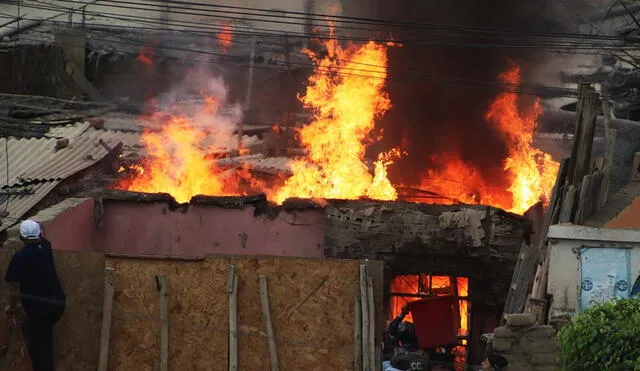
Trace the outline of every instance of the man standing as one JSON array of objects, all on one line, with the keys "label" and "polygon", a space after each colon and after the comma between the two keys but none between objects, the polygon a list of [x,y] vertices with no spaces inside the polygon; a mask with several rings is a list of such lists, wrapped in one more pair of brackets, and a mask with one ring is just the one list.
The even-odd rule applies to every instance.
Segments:
[{"label": "man standing", "polygon": [[58,279],[50,242],[41,235],[41,229],[39,224],[32,220],[26,220],[20,224],[20,237],[24,242],[24,246],[12,257],[4,279],[9,283],[10,289],[9,305],[6,309],[7,314],[12,315],[18,308],[18,295],[27,318],[25,326],[24,326],[28,349],[34,371],[54,371],[53,338],[53,328],[64,312],[65,306],[65,295]]}]

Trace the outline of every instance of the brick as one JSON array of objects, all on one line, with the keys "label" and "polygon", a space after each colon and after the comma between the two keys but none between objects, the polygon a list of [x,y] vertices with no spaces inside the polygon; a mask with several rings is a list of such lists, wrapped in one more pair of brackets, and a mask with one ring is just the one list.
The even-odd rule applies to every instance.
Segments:
[{"label": "brick", "polygon": [[560,345],[557,341],[548,340],[544,342],[524,342],[520,344],[519,349],[521,348],[525,353],[530,354],[560,354]]},{"label": "brick", "polygon": [[492,348],[496,353],[510,352],[514,343],[515,342],[511,339],[494,338],[493,342],[492,343]]},{"label": "brick", "polygon": [[536,317],[535,314],[523,313],[521,314],[509,314],[505,316],[506,321],[507,325],[517,327],[523,327],[535,325],[536,321]]},{"label": "brick", "polygon": [[557,365],[559,362],[559,354],[557,353],[549,353],[543,354],[545,353],[541,354],[532,354],[530,360],[532,364],[537,365]]},{"label": "brick", "polygon": [[520,333],[517,331],[515,331],[506,326],[503,326],[495,328],[493,333],[495,338],[503,338],[510,339],[518,337]]},{"label": "brick", "polygon": [[546,328],[544,329],[534,330],[525,332],[521,338],[525,342],[551,342],[556,340],[556,334],[554,328]]}]

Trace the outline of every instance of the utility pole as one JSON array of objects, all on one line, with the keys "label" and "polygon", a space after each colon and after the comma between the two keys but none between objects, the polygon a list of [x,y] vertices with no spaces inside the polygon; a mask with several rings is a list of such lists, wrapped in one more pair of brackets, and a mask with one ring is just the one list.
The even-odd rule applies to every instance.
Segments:
[{"label": "utility pole", "polygon": [[249,70],[248,83],[246,92],[245,103],[244,116],[239,124],[238,135],[238,151],[240,155],[242,148],[243,124],[249,111],[250,111],[251,105],[252,94],[253,78],[255,62],[256,46],[257,42],[256,40],[256,36],[252,36],[252,42],[250,58],[250,65]]}]

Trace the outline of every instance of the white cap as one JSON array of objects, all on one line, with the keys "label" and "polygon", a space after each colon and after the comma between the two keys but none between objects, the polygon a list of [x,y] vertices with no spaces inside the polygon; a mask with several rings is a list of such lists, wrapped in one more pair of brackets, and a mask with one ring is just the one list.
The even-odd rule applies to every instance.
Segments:
[{"label": "white cap", "polygon": [[22,222],[20,226],[20,234],[23,238],[28,239],[36,239],[40,238],[41,232],[39,223],[29,219]]}]

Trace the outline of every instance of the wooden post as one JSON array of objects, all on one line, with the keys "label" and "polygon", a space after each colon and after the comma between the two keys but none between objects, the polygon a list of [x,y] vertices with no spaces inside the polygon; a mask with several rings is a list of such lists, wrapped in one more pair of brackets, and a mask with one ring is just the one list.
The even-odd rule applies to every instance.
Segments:
[{"label": "wooden post", "polygon": [[366,268],[366,264],[360,264],[360,297],[362,316],[362,359],[363,371],[374,371],[369,368],[370,363],[368,355],[370,351],[369,346],[370,343],[369,338],[369,321],[370,321],[368,309],[368,294]]},{"label": "wooden post", "polygon": [[372,371],[376,371],[376,341],[375,330],[376,326],[375,315],[375,307],[373,285],[372,277],[367,276],[367,292],[368,306],[369,326],[368,330],[369,344],[369,369]]},{"label": "wooden post", "polygon": [[114,268],[106,267],[104,272],[105,276],[105,287],[103,309],[102,325],[99,356],[98,371],[107,371],[110,334],[114,293],[115,273]]},{"label": "wooden post", "polygon": [[229,371],[237,371],[238,367],[238,347],[237,324],[237,296],[238,278],[235,272],[235,268],[233,265],[229,265],[227,288],[229,299],[229,352],[228,357]]},{"label": "wooden post", "polygon": [[[614,165],[616,140],[617,133],[616,129],[610,128],[606,130],[605,159],[605,165],[603,169],[603,178],[599,198],[599,207],[601,207],[607,202],[612,171]],[[608,117],[605,117],[605,126],[610,126],[607,125]]]},{"label": "wooden post", "polygon": [[238,151],[240,155],[242,152],[242,142],[243,132],[244,120],[246,120],[246,114],[250,112],[251,106],[252,94],[254,74],[256,47],[257,41],[255,36],[253,36],[252,41],[251,51],[250,58],[250,63],[248,79],[247,89],[245,97],[245,105],[244,109],[245,115],[241,119],[239,124],[238,133]]},{"label": "wooden post", "polygon": [[271,371],[278,371],[279,369],[278,355],[277,352],[276,341],[271,318],[267,284],[266,276],[261,275],[259,278],[260,293],[263,316],[266,331],[268,338],[269,349],[270,357]]},{"label": "wooden post", "polygon": [[552,192],[551,202],[546,214],[537,249],[537,256],[536,261],[537,265],[537,269],[534,268],[535,272],[530,298],[527,302],[525,308],[525,312],[531,312],[532,299],[544,299],[546,290],[546,276],[548,268],[548,247],[546,241],[546,236],[550,225],[555,224],[558,220],[560,214],[560,210],[564,203],[564,199],[563,194],[566,182],[570,180],[570,175],[571,159],[565,158],[561,163]]},{"label": "wooden post", "polygon": [[598,96],[593,87],[588,84],[581,84],[580,87],[581,92],[579,94],[580,100],[578,103],[579,109],[576,116],[577,120],[573,146],[570,173],[571,184],[578,187],[582,182],[582,178],[590,172],[591,155],[597,115],[596,108],[596,104],[598,100]]},{"label": "wooden post", "polygon": [[160,371],[168,371],[168,345],[169,341],[168,322],[167,290],[167,284],[166,275],[157,275],[156,277],[157,287],[159,292],[160,306],[160,322],[161,326],[160,337]]},{"label": "wooden post", "polygon": [[356,294],[355,298],[354,319],[354,344],[355,342],[354,351],[354,371],[362,371],[362,318],[360,296]]}]

